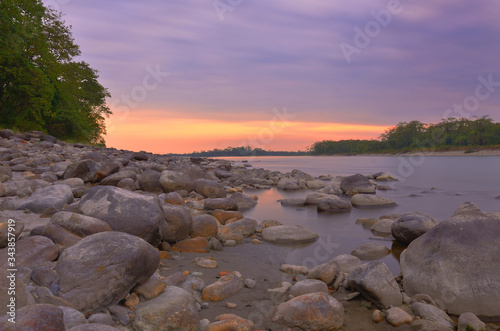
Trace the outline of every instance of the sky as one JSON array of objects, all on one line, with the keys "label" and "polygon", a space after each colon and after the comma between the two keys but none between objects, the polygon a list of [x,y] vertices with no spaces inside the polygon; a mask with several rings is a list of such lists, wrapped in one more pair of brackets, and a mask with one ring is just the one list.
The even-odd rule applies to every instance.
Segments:
[{"label": "sky", "polygon": [[99,82],[112,93],[108,105],[113,113],[106,121],[107,129],[106,142],[108,147],[164,153],[182,153],[248,145],[269,150],[304,150],[316,141],[348,139],[376,139],[388,128],[400,122],[418,120],[427,123],[436,123],[447,117],[478,117],[486,115],[500,122],[500,2],[455,0],[428,1],[408,0],[370,1],[348,0],[106,0],[44,0],[43,2],[62,12],[82,53],[80,59],[99,71]]}]

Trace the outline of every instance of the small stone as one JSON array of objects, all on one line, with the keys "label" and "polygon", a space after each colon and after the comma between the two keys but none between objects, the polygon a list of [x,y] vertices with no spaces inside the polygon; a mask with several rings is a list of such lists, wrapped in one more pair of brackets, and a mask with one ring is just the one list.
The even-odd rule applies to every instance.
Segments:
[{"label": "small stone", "polygon": [[124,305],[127,307],[134,307],[140,303],[140,300],[136,293],[132,293],[128,299],[126,301],[125,299]]},{"label": "small stone", "polygon": [[204,300],[217,302],[225,299],[237,293],[243,286],[242,277],[239,272],[231,272],[218,280],[214,283],[205,287],[202,292],[202,297]]},{"label": "small stone", "polygon": [[376,323],[379,323],[383,321],[384,320],[384,316],[383,313],[379,310],[377,309],[373,311],[372,316],[372,321]]},{"label": "small stone", "polygon": [[171,250],[171,246],[168,242],[164,241],[160,244],[160,246],[159,247],[161,251],[169,251]]},{"label": "small stone", "polygon": [[389,309],[388,308],[386,319],[388,323],[395,327],[402,326],[400,325],[406,324],[410,324],[413,320],[413,318],[406,312],[402,309],[397,307],[393,307]]},{"label": "small stone", "polygon": [[171,257],[173,256],[168,252],[166,251],[160,251],[160,259],[167,259]]},{"label": "small stone", "polygon": [[227,308],[237,308],[237,304],[229,302],[227,302],[226,305]]},{"label": "small stone", "polygon": [[213,269],[218,267],[217,261],[212,257],[197,257],[196,259],[195,257],[194,263],[199,266],[205,268]]},{"label": "small stone", "polygon": [[93,314],[86,319],[90,322],[88,323],[94,323],[106,325],[113,326],[114,324],[112,317],[109,313],[95,313],[97,314]]},{"label": "small stone", "polygon": [[253,243],[251,244],[263,244],[263,242],[257,239],[253,239],[251,242]]},{"label": "small stone", "polygon": [[207,309],[209,308],[209,304],[208,302],[204,302],[200,305],[201,309]]},{"label": "small stone", "polygon": [[244,280],[244,286],[251,289],[255,287],[256,285],[256,281],[252,279],[248,278]]},{"label": "small stone", "polygon": [[360,295],[360,293],[358,292],[353,292],[349,294],[348,294],[341,299],[341,300],[345,301],[349,301],[352,300]]},{"label": "small stone", "polygon": [[304,266],[299,266],[287,264],[282,264],[280,268],[281,271],[287,273],[296,274],[300,274],[307,275],[308,273],[308,268]]},{"label": "small stone", "polygon": [[236,240],[230,239],[228,240],[226,240],[225,244],[224,242],[224,246],[233,247],[237,245],[237,244]]},{"label": "small stone", "polygon": [[166,284],[166,283],[161,280],[151,277],[144,283],[136,286],[132,291],[138,295],[139,295],[149,300],[153,299],[160,295],[164,290],[165,292]]}]

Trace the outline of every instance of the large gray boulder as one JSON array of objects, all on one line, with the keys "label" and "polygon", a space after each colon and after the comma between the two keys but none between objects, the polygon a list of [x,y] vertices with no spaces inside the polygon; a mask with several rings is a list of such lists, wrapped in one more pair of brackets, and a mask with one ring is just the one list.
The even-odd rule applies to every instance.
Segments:
[{"label": "large gray boulder", "polygon": [[431,229],[438,224],[438,221],[426,213],[420,212],[414,212],[401,215],[401,217],[392,224],[391,228],[391,232],[394,238],[399,242],[407,245],[417,238]]},{"label": "large gray boulder", "polygon": [[0,317],[0,329],[8,331],[18,331],[16,330],[29,331],[47,330],[56,331],[64,331],[65,328],[62,310],[56,306],[49,304],[35,304],[20,308],[15,313],[15,324],[9,321],[10,315],[5,315]]},{"label": "large gray boulder", "polygon": [[154,193],[158,193],[163,191],[163,189],[159,181],[160,179],[161,173],[158,171],[152,169],[148,169],[144,171],[144,172],[137,176],[138,183],[141,190]]},{"label": "large gray boulder", "polygon": [[227,194],[223,187],[217,182],[212,180],[204,179],[197,179],[193,181],[194,185],[194,189],[197,193],[202,195],[203,197],[210,198],[221,198],[226,197]]},{"label": "large gray boulder", "polygon": [[195,300],[192,294],[181,288],[174,286],[168,286],[162,294],[151,300],[139,304],[135,310],[135,318],[133,322],[133,326],[135,330],[146,331],[164,330],[179,331],[198,331],[200,326],[199,323],[199,315]]},{"label": "large gray boulder", "polygon": [[108,224],[115,231],[119,231],[129,233],[137,236],[156,246],[161,242],[161,235],[165,226],[164,214],[158,198],[150,196],[146,196],[113,186],[96,186],[89,189],[81,199],[78,205],[78,209],[82,214],[100,219]]},{"label": "large gray boulder", "polygon": [[193,218],[190,212],[189,208],[179,205],[164,204],[163,207],[165,218],[165,225],[162,232],[162,240],[167,241],[173,243],[186,239],[192,231],[193,227]]},{"label": "large gray boulder", "polygon": [[101,167],[99,163],[95,161],[90,159],[86,159],[72,164],[67,167],[63,174],[63,178],[65,179],[77,177],[80,178],[86,182],[94,182],[97,178],[97,173]]},{"label": "large gray boulder", "polygon": [[161,185],[166,193],[181,190],[189,191],[193,190],[194,186],[193,180],[189,176],[182,172],[178,171],[168,170],[164,170],[161,174],[159,181]]},{"label": "large gray boulder", "polygon": [[39,214],[49,207],[53,207],[58,209],[62,209],[66,205],[71,203],[75,200],[71,188],[67,185],[59,184],[39,189],[33,194],[24,201],[20,203],[17,207],[18,210],[22,210],[27,209],[35,213]]},{"label": "large gray boulder", "polygon": [[440,223],[418,238],[414,240],[402,254],[400,260],[402,270],[404,290],[411,296],[420,293],[425,293],[432,297],[436,303],[443,305],[449,313],[457,315],[466,312],[471,312],[479,316],[496,317],[500,315],[500,238],[500,222],[480,211],[475,205],[468,203],[461,206],[452,217]]},{"label": "large gray boulder", "polygon": [[352,271],[347,278],[348,284],[351,289],[359,292],[367,299],[373,302],[378,308],[386,309],[390,306],[398,306],[402,305],[402,295],[398,285],[394,277],[386,265],[382,262],[371,262],[362,265]]},{"label": "large gray boulder", "polygon": [[159,266],[160,258],[158,250],[140,238],[126,233],[112,231],[114,232],[103,232],[86,237],[73,246],[66,249],[59,258],[56,268],[59,276],[58,285],[59,291],[58,296],[70,302],[78,310],[85,313],[102,309],[123,299],[135,285],[143,283],[149,279]]},{"label": "large gray boulder", "polygon": [[290,244],[307,243],[316,241],[319,237],[317,234],[303,227],[296,225],[281,225],[279,226],[274,226],[266,228],[262,230],[262,235],[264,240],[274,243],[285,244]]},{"label": "large gray boulder", "polygon": [[335,195],[330,195],[330,196],[321,200],[317,206],[317,210],[321,212],[342,212],[351,210],[352,207],[350,202],[342,199],[339,197]]},{"label": "large gray boulder", "polygon": [[257,205],[257,201],[251,197],[242,193],[238,192],[236,192],[230,196],[231,199],[236,202],[238,206],[238,210],[243,210],[252,208],[256,206]]},{"label": "large gray boulder", "polygon": [[360,193],[367,194],[372,194],[376,192],[374,185],[364,176],[360,174],[356,174],[351,176],[346,177],[341,181],[340,186],[341,190],[347,195],[352,195]]}]

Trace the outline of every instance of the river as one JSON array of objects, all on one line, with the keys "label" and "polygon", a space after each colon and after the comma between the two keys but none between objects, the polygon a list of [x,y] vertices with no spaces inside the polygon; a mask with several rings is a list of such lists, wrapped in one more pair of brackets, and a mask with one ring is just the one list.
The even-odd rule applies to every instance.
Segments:
[{"label": "river", "polygon": [[449,218],[460,204],[467,201],[473,202],[484,211],[500,211],[500,156],[346,156],[318,157],[304,156],[302,157],[274,157],[226,158],[232,160],[247,160],[253,167],[288,172],[294,169],[299,169],[316,177],[321,175],[344,176],[359,173],[366,175],[386,171],[398,177],[399,181],[380,184],[391,186],[390,190],[377,192],[377,194],[391,199],[398,204],[392,207],[379,209],[367,209],[353,208],[351,212],[331,214],[317,213],[316,208],[312,206],[300,207],[282,207],[278,200],[288,197],[304,197],[313,190],[304,190],[291,192],[278,190],[274,188],[267,190],[248,190],[244,193],[259,195],[259,201],[256,207],[246,212],[244,216],[254,218],[259,222],[265,219],[275,219],[285,224],[294,224],[301,225],[319,234],[319,240],[312,244],[286,247],[280,250],[283,262],[311,267],[328,261],[337,255],[349,253],[361,244],[374,241],[386,245],[392,253],[380,260],[386,263],[395,276],[400,273],[399,254],[404,247],[392,241],[375,236],[369,229],[355,223],[358,218],[376,218],[387,213],[404,213],[414,211],[426,212],[439,221]]}]

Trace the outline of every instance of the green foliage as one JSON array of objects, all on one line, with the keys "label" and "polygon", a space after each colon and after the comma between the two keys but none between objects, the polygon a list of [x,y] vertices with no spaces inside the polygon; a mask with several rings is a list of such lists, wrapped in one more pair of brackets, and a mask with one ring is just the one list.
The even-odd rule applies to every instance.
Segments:
[{"label": "green foliage", "polygon": [[94,144],[104,144],[103,136],[105,132],[104,117],[112,113],[106,106],[105,98],[110,96],[107,90],[99,84],[97,71],[84,62],[76,62],[72,59],[80,54],[79,46],[75,44],[69,27],[65,25],[60,13],[45,7],[40,0],[0,0],[0,126],[26,131],[35,129],[44,131],[61,139],[71,139]]},{"label": "green foliage", "polygon": [[436,124],[425,124],[418,121],[402,122],[387,130],[381,135],[380,140],[351,140],[331,141],[327,140],[314,143],[309,149],[312,154],[321,155],[346,154],[380,153],[383,152],[408,152],[417,149],[434,149],[447,150],[454,147],[468,147],[469,153],[474,150],[472,147],[483,146],[491,146],[500,145],[500,123],[493,122],[492,119],[485,116],[472,120],[465,118],[456,119],[456,118],[445,119],[441,122]]},{"label": "green foliage", "polygon": [[202,157],[213,157],[236,156],[245,156],[249,157],[254,156],[291,156],[306,155],[306,152],[298,152],[276,151],[267,151],[260,148],[253,148],[249,146],[244,146],[240,147],[228,147],[224,149],[214,149],[209,151],[205,151],[195,152],[187,154],[172,154],[175,155],[189,156]]}]

